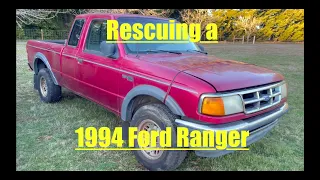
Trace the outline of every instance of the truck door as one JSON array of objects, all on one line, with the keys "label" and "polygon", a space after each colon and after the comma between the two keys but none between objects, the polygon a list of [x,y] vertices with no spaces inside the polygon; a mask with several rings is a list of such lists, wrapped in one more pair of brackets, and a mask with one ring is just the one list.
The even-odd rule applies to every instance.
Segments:
[{"label": "truck door", "polygon": [[82,44],[82,49],[78,53],[76,57],[82,61],[79,64],[79,70],[81,93],[86,97],[102,105],[110,110],[114,111],[115,113],[119,113],[119,108],[118,104],[119,96],[119,81],[121,78],[121,73],[120,68],[121,60],[119,60],[119,53],[118,46],[116,52],[117,56],[115,58],[111,58],[104,56],[100,49],[100,43],[106,43],[106,19],[87,19],[90,23],[88,28],[88,32]]},{"label": "truck door", "polygon": [[61,60],[61,75],[62,79],[61,80],[63,85],[67,88],[73,91],[78,92],[79,92],[79,85],[78,60],[76,57],[76,55],[79,49],[79,39],[80,39],[85,20],[83,19],[76,19],[71,30],[67,43],[62,53]]}]

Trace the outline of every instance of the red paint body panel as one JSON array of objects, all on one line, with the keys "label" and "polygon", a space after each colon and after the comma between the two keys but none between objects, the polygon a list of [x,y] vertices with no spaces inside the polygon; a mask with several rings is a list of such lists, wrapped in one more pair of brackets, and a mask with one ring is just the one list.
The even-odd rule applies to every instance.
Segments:
[{"label": "red paint body panel", "polygon": [[[88,53],[84,51],[85,47],[85,42],[92,19],[115,19],[119,17],[146,17],[138,15],[106,14],[87,14],[83,15],[78,15],[75,19],[85,19],[85,23],[77,47],[42,41],[30,40],[27,43],[28,61],[33,69],[36,53],[41,53],[46,57],[57,80],[58,84],[71,90],[78,94],[103,106],[118,115],[121,115],[121,105],[128,92],[138,85],[150,85],[158,88],[167,93],[163,101],[165,103],[168,96],[172,97],[176,101],[187,117],[192,119],[215,124],[225,123],[239,120],[251,117],[271,110],[283,104],[287,99],[283,99],[277,106],[255,113],[247,115],[242,113],[221,117],[215,117],[203,115],[198,113],[199,98],[204,93],[213,93],[257,86],[276,82],[284,80],[283,76],[265,68],[240,62],[229,60],[223,60],[214,56],[209,56],[196,53],[171,54],[167,53],[141,54],[138,57],[134,54],[126,54],[123,44],[118,44],[119,56],[116,60]],[[133,81],[128,81],[125,76],[133,77]],[[78,62],[77,58],[84,59],[82,63]]]},{"label": "red paint body panel", "polygon": [[218,58],[214,56],[209,56],[196,54],[178,55],[170,55],[163,56],[155,55],[143,56],[142,59],[164,66],[167,66],[189,74],[202,79],[208,82],[214,86],[217,91],[225,91],[250,87],[266,84],[283,80],[283,76],[268,69],[250,64],[245,63],[231,60],[223,60]]}]

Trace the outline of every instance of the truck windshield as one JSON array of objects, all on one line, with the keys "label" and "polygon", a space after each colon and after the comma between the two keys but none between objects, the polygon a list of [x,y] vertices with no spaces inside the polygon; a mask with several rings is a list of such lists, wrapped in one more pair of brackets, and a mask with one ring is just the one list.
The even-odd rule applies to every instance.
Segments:
[{"label": "truck windshield", "polygon": [[[197,52],[201,51],[198,46],[194,43],[193,42],[183,43],[178,43],[162,42],[158,40],[157,35],[153,41],[159,41],[159,43],[126,43],[124,44],[126,52],[135,54],[138,53],[152,53],[167,52],[171,53],[192,52]],[[131,28],[134,23],[139,23],[143,26],[140,30],[144,33],[144,28],[146,23],[151,23],[155,25],[159,23],[161,24],[165,23],[169,23],[169,20],[152,18],[132,17],[120,17],[117,19],[120,28],[121,24],[126,23],[131,24]],[[150,30],[150,33],[157,32],[154,30]],[[144,37],[143,39],[139,41],[147,41]],[[130,40],[131,42],[135,39],[131,38]],[[168,25],[168,32],[170,32],[170,30]],[[132,35],[136,33],[132,31]],[[180,38],[179,41],[181,41]]]}]

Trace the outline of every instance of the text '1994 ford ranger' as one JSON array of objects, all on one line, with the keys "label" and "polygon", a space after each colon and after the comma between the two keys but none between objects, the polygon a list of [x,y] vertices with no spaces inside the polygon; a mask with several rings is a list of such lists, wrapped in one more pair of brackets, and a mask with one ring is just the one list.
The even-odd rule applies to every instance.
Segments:
[{"label": "text '1994 ford ranger'", "polygon": [[[99,104],[120,117],[127,126],[138,127],[139,131],[143,130],[172,128],[175,134],[174,127],[185,127],[191,130],[248,130],[251,134],[247,139],[247,146],[259,140],[277,124],[279,118],[288,111],[287,96],[287,85],[283,76],[268,69],[245,63],[231,60],[224,60],[207,54],[202,46],[191,42],[182,44],[174,43],[106,43],[106,20],[116,20],[120,23],[167,23],[169,19],[136,15],[114,14],[84,14],[76,16],[67,40],[57,40],[47,41],[29,40],[26,46],[28,57],[28,65],[34,73],[34,88],[39,91],[41,100],[48,103],[59,101],[61,97],[61,86],[83,97]],[[132,151],[139,162],[151,170],[172,170],[179,166],[186,156],[187,152],[179,150],[165,151]],[[195,151],[196,155],[204,157],[216,157],[232,152],[226,150],[200,151]]]}]

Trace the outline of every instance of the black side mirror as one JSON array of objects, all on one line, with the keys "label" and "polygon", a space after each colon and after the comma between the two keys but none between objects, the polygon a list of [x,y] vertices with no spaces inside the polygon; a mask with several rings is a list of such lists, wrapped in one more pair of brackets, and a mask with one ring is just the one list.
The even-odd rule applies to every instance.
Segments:
[{"label": "black side mirror", "polygon": [[201,51],[205,52],[205,50],[203,46],[199,44],[198,43],[198,47],[199,47]]},{"label": "black side mirror", "polygon": [[100,50],[103,54],[105,56],[110,57],[114,55],[116,50],[116,45],[113,43],[107,43],[106,41],[102,41],[100,44]]}]

